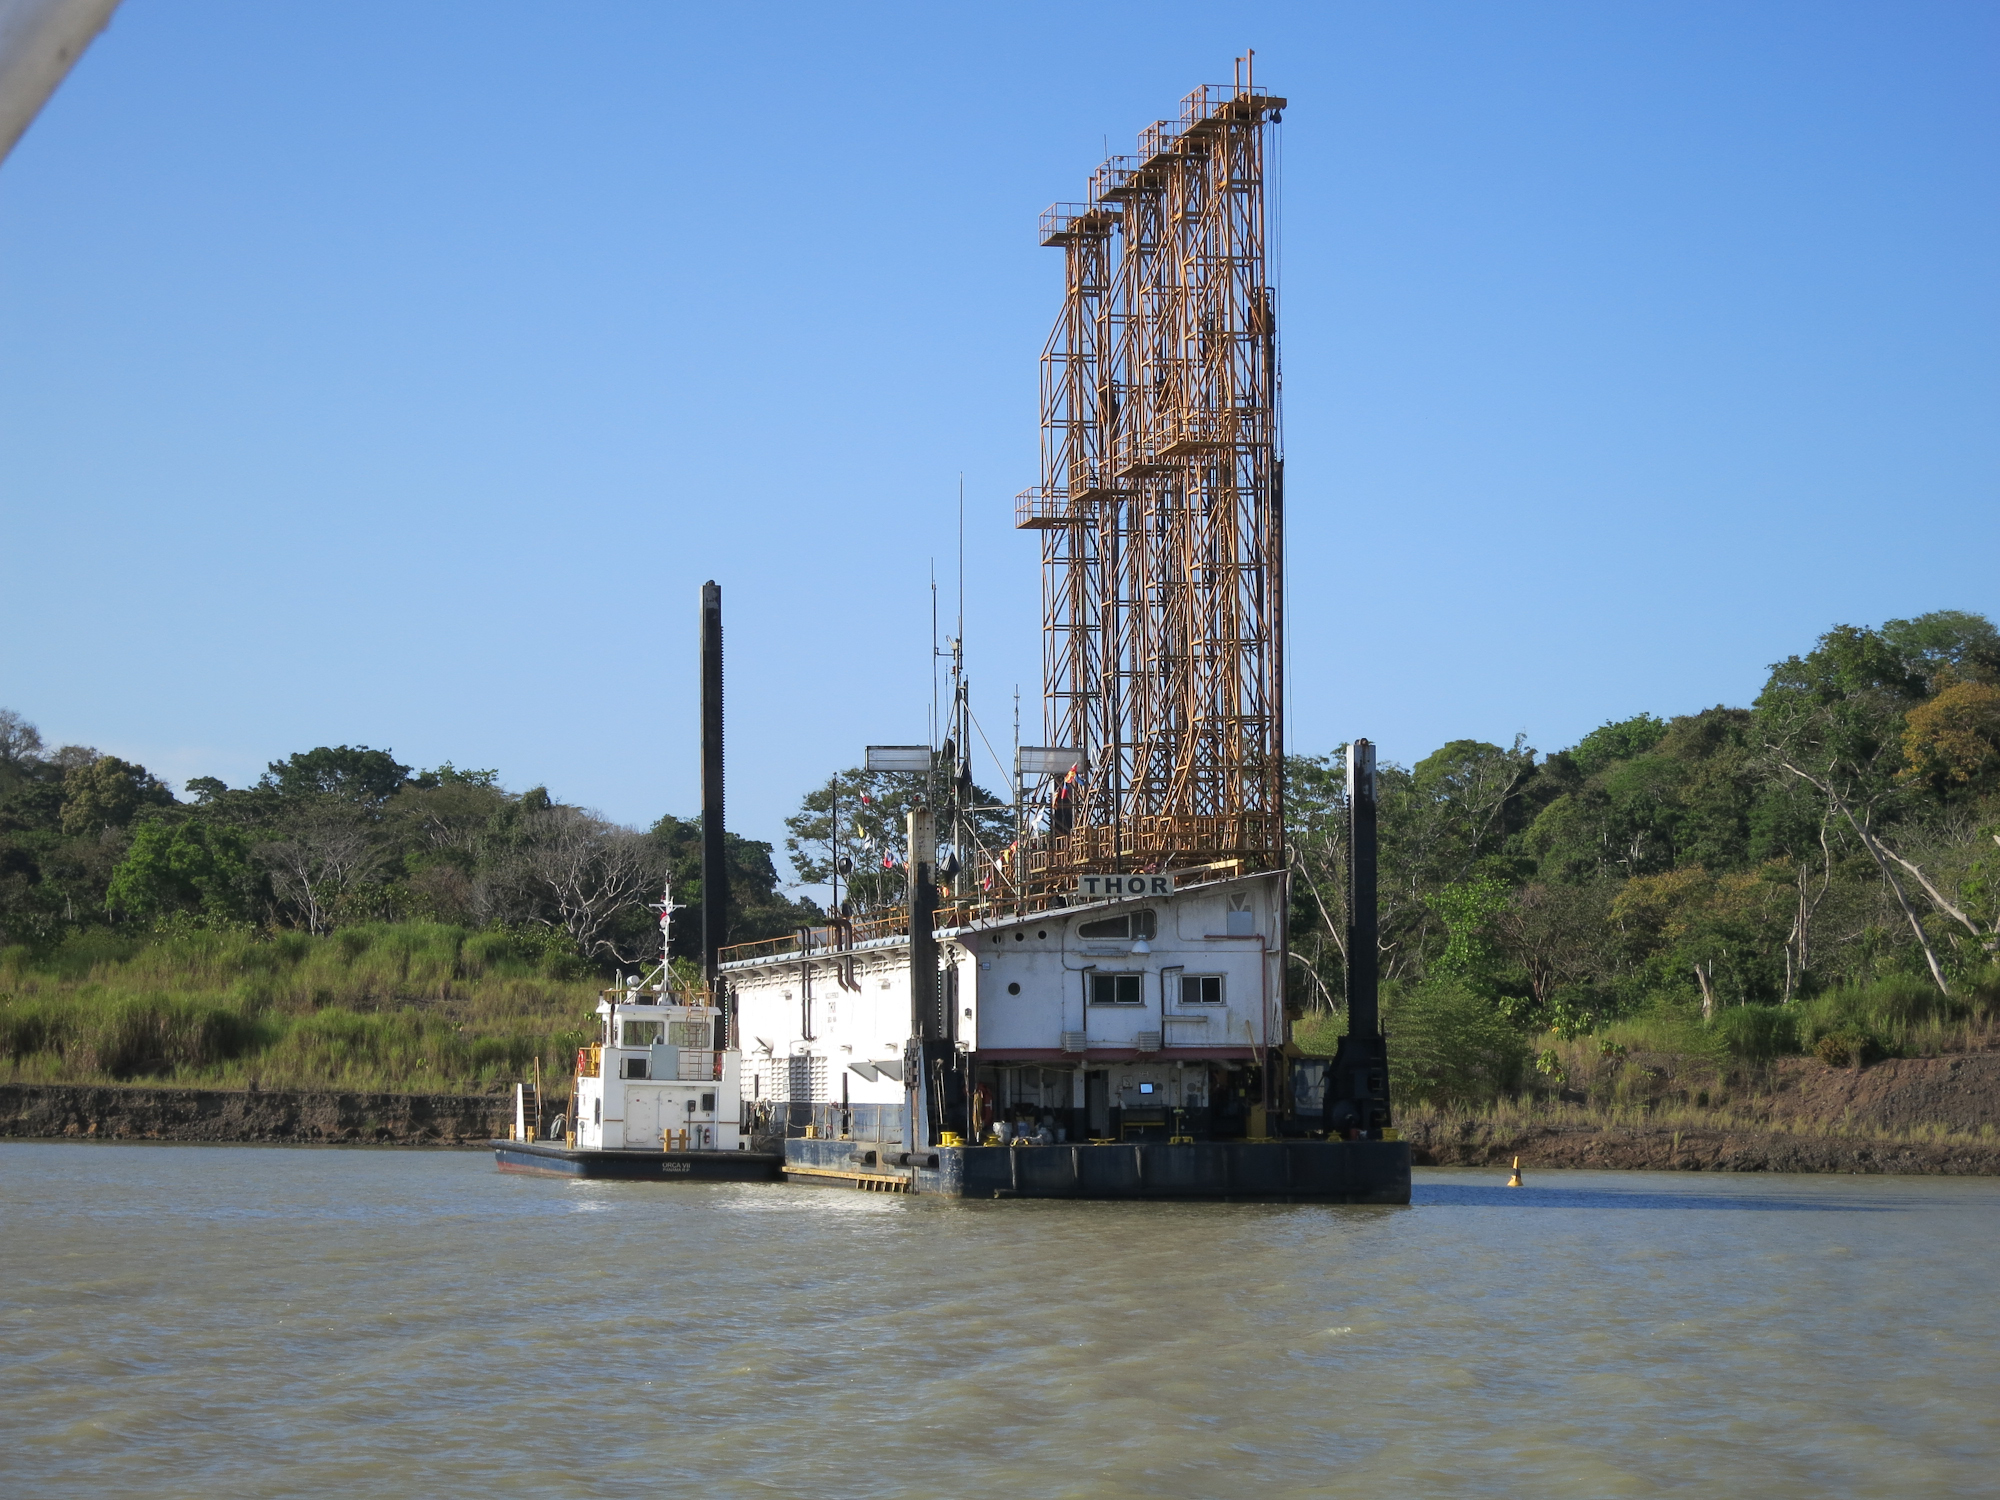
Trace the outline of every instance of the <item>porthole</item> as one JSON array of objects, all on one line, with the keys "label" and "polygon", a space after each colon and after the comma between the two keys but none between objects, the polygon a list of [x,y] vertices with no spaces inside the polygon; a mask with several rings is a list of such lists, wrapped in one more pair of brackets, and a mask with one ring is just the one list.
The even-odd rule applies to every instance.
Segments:
[{"label": "porthole", "polygon": [[1014,935],[1016,942],[1024,941],[1025,937],[1024,933],[1020,931],[1016,931]]},{"label": "porthole", "polygon": [[1007,988],[1010,995],[1018,995],[1021,991],[1021,985],[1017,982],[1010,982]]},{"label": "porthole", "polygon": [[1038,931],[1037,938],[1045,940],[1047,937],[1047,932],[1044,930]]}]

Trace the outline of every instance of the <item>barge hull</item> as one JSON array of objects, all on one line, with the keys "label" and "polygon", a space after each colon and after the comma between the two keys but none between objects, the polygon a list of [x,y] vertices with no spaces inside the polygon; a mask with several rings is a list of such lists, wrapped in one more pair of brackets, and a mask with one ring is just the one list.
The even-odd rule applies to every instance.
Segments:
[{"label": "barge hull", "polygon": [[1401,1141],[1229,1141],[1186,1144],[1135,1143],[1092,1145],[947,1147],[913,1154],[913,1164],[897,1170],[898,1149],[837,1140],[787,1140],[783,1167],[791,1182],[879,1189],[879,1180],[894,1173],[907,1180],[903,1191],[959,1198],[1100,1200],[1322,1202],[1407,1205],[1411,1197],[1410,1146]]},{"label": "barge hull", "polygon": [[508,1172],[593,1179],[640,1181],[780,1182],[781,1157],[760,1152],[688,1150],[684,1151],[598,1150],[572,1148],[556,1141],[492,1140],[498,1169]]}]

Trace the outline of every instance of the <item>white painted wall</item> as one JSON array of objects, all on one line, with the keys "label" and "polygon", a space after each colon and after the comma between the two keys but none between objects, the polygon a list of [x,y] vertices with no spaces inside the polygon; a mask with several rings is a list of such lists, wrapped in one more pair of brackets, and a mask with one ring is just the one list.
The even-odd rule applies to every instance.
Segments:
[{"label": "white painted wall", "polygon": [[[1274,874],[1195,888],[1165,898],[1058,910],[940,943],[940,963],[959,969],[957,1028],[961,1043],[978,1051],[1059,1050],[1063,1032],[1085,1031],[1096,1046],[1132,1048],[1142,1032],[1164,1032],[1166,1045],[1245,1048],[1267,1045],[1282,1035],[1279,936],[1285,882]],[[852,1063],[900,1059],[909,1033],[910,999],[907,946],[854,954],[859,993],[839,988],[834,961],[824,956],[727,971],[737,997],[746,1097],[773,1097],[767,1082],[753,1095],[751,1082],[795,1054],[825,1057],[827,1099],[839,1100],[843,1071],[851,1103],[901,1103],[904,1085],[886,1076],[870,1081],[851,1071]],[[1087,940],[1076,932],[1079,925],[1142,907],[1158,912],[1158,932],[1144,955],[1132,953],[1132,940]],[[1087,974],[1092,970],[1140,974],[1143,1001],[1138,1007],[1085,1005]],[[1182,1005],[1177,980],[1182,975],[1221,975],[1225,1001],[1220,1005]]]}]

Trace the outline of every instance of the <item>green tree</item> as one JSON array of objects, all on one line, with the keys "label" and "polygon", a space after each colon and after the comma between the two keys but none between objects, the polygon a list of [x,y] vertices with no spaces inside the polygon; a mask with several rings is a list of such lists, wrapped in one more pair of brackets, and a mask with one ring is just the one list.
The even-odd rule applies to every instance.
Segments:
[{"label": "green tree", "polygon": [[245,920],[252,914],[259,881],[250,863],[248,843],[238,830],[199,818],[168,819],[152,818],[138,825],[130,847],[111,875],[105,904],[110,912],[148,918],[174,911],[197,912],[216,919]]},{"label": "green tree", "polygon": [[1938,949],[1910,893],[1913,887],[1940,913],[1983,936],[1970,916],[1942,890],[1933,875],[1895,846],[1895,826],[1918,813],[1904,748],[1910,717],[1961,662],[1979,668],[1985,646],[1975,618],[1959,612],[1942,612],[1891,623],[1883,633],[1841,624],[1824,634],[1813,652],[1778,663],[1756,705],[1757,723],[1773,773],[1805,784],[1823,801],[1829,819],[1841,823],[1876,864],[1939,991],[1951,993]]},{"label": "green tree", "polygon": [[142,810],[176,805],[170,790],[143,767],[112,756],[102,756],[88,764],[71,769],[64,778],[61,817],[62,832],[73,837],[99,834],[108,828],[126,828]]},{"label": "green tree", "polygon": [[2000,681],[2000,629],[1982,614],[1944,609],[1910,619],[1887,620],[1879,629],[1879,636],[1914,671],[1924,676],[1934,692],[1944,685],[1938,677],[1948,669],[1953,680],[1973,680],[1991,684]]},{"label": "green tree", "polygon": [[[940,755],[940,769],[932,779],[915,772],[872,772],[853,767],[805,793],[799,811],[786,819],[788,858],[801,884],[829,885],[838,874],[846,907],[857,912],[901,905],[907,890],[906,816],[932,786],[945,787],[950,775],[950,764]],[[969,883],[982,855],[1002,859],[1012,840],[1012,811],[975,783],[964,787],[968,848],[953,851],[947,804],[940,803],[938,835],[944,854],[958,856],[962,882]]]},{"label": "green tree", "polygon": [[1491,875],[1479,875],[1469,880],[1451,883],[1427,893],[1424,900],[1445,925],[1447,936],[1442,949],[1430,965],[1430,973],[1458,981],[1478,993],[1492,994],[1498,978],[1500,959],[1491,925],[1509,904],[1509,886]]},{"label": "green tree", "polygon": [[[825,915],[810,901],[788,899],[781,892],[771,844],[724,831],[724,863],[730,879],[725,919],[726,942],[735,944],[779,936],[823,920]],[[705,896],[701,874],[701,817],[681,818],[669,814],[656,821],[648,836],[656,847],[676,902],[690,909],[676,917],[672,931],[672,956],[695,961],[701,957],[702,906]]]},{"label": "green tree", "polygon": [[1642,713],[1629,719],[1608,722],[1583,737],[1568,753],[1580,774],[1587,776],[1595,775],[1616,761],[1628,760],[1650,751],[1668,733],[1666,722],[1650,714]]},{"label": "green tree", "polygon": [[409,782],[411,768],[395,761],[391,753],[362,746],[323,746],[270,763],[258,785],[288,798],[335,796],[364,805],[379,806]]}]

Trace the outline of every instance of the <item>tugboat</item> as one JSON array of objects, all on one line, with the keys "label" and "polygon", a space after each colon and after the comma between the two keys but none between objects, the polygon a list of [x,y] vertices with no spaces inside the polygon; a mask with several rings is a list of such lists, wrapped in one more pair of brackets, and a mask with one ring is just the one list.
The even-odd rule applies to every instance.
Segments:
[{"label": "tugboat", "polygon": [[[739,1079],[740,1052],[730,1042],[724,1011],[712,1003],[707,985],[675,983],[665,960],[649,979],[636,974],[601,992],[596,1009],[598,1041],[577,1050],[568,1117],[559,1116],[550,1139],[538,1139],[518,1106],[512,1137],[492,1142],[500,1170],[575,1177],[663,1181],[773,1182],[779,1179],[781,1156],[751,1150],[742,1130]],[[663,954],[674,905],[670,888],[660,910]]]}]

